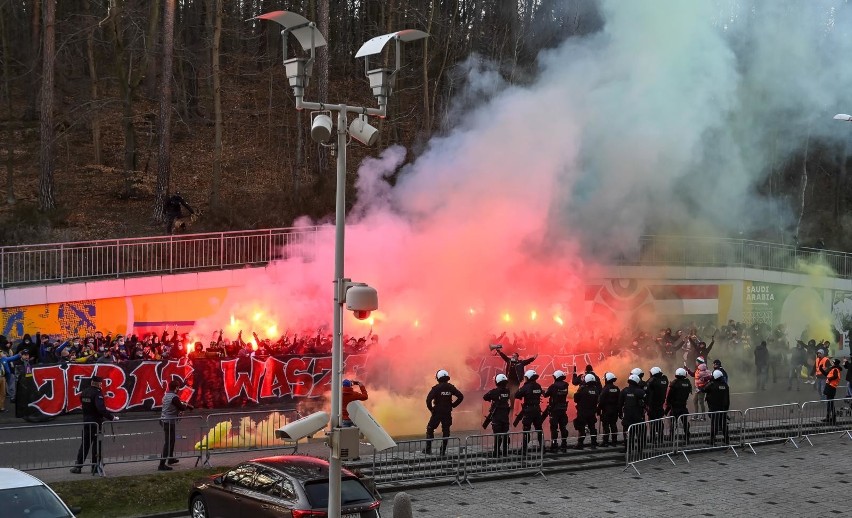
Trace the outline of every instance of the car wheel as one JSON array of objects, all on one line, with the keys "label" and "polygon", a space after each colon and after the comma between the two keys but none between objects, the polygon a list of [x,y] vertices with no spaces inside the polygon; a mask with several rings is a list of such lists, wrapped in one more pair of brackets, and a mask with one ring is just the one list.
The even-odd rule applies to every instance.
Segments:
[{"label": "car wheel", "polygon": [[206,503],[204,499],[201,495],[197,495],[192,498],[190,510],[192,518],[208,518]]}]

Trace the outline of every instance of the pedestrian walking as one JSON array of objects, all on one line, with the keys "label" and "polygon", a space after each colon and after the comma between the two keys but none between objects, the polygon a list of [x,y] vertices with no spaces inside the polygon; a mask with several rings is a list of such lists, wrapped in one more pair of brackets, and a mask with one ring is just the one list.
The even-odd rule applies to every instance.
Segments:
[{"label": "pedestrian walking", "polygon": [[91,471],[93,475],[99,473],[100,465],[98,435],[104,420],[118,421],[119,417],[114,415],[107,410],[101,390],[102,378],[92,375],[89,387],[83,390],[80,396],[83,416],[83,428],[82,441],[78,453],[75,466],[70,471],[76,474],[80,474],[85,460],[91,450]]},{"label": "pedestrian walking", "polygon": [[174,448],[176,437],[176,428],[181,412],[193,409],[193,406],[181,400],[177,392],[181,385],[176,379],[169,382],[167,393],[163,396],[160,424],[164,433],[164,441],[162,455],[157,469],[160,471],[172,471],[171,465],[178,463],[178,459],[174,457]]},{"label": "pedestrian walking", "polygon": [[437,371],[436,376],[437,384],[433,386],[426,398],[426,405],[431,415],[426,430],[427,443],[424,453],[431,454],[431,445],[435,430],[440,423],[444,439],[442,442],[441,455],[446,455],[448,442],[446,438],[450,436],[450,431],[452,423],[452,410],[461,404],[464,398],[463,394],[451,383],[448,371],[442,369]]}]

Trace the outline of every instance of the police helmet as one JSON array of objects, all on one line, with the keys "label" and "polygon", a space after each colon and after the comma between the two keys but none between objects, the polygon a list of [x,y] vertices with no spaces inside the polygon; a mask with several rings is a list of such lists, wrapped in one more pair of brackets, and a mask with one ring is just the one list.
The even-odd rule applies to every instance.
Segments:
[{"label": "police helmet", "polygon": [[613,381],[617,379],[616,375],[614,373],[610,372],[606,372],[605,375],[605,380],[608,381]]},{"label": "police helmet", "polygon": [[683,368],[679,368],[675,371],[675,375],[678,377],[684,377],[687,375],[687,371]]},{"label": "police helmet", "polygon": [[715,370],[714,369],[713,374],[714,379],[718,379],[723,377],[724,375],[722,371],[720,370]]},{"label": "police helmet", "polygon": [[631,370],[631,375],[635,375],[635,376],[639,377],[643,375],[643,373],[642,369],[638,368],[635,368]]},{"label": "police helmet", "polygon": [[531,369],[525,372],[525,378],[532,380],[538,377],[538,376],[535,370]]},{"label": "police helmet", "polygon": [[496,375],[495,379],[495,383],[499,385],[499,384],[503,382],[507,382],[508,380],[507,376],[501,373]]},{"label": "police helmet", "polygon": [[651,376],[652,375],[662,374],[662,370],[659,367],[655,366],[650,369]]},{"label": "police helmet", "polygon": [[590,383],[595,381],[596,378],[595,378],[594,374],[588,373],[590,374],[586,374],[584,380],[586,383]]},{"label": "police helmet", "polygon": [[554,370],[553,377],[556,379],[561,379],[566,377],[565,373],[564,372],[560,370],[556,370],[555,372]]},{"label": "police helmet", "polygon": [[637,375],[633,374],[631,374],[628,378],[628,380],[635,383],[639,383],[640,381],[639,377]]},{"label": "police helmet", "polygon": [[436,376],[436,380],[441,381],[442,378],[447,378],[449,380],[450,376],[447,370],[442,369],[437,371]]}]

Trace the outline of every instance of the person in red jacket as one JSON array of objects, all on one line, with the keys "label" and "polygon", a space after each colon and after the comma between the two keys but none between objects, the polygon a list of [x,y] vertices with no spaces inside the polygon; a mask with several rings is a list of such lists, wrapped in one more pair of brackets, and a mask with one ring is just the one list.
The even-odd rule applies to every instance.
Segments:
[{"label": "person in red jacket", "polygon": [[[347,405],[353,401],[366,401],[368,398],[366,387],[359,381],[352,381],[348,379],[344,379],[342,382],[342,398],[341,421],[341,427],[350,427],[355,425],[350,419],[347,409]],[[353,386],[358,386],[361,392],[356,392]]]}]

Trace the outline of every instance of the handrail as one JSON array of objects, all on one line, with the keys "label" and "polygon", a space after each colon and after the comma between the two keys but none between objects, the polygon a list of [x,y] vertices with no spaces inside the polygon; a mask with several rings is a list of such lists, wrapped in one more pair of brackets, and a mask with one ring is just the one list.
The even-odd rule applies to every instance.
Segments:
[{"label": "handrail", "polygon": [[[311,226],[158,236],[72,242],[0,246],[0,288],[37,284],[61,283],[88,280],[236,268],[255,265],[259,266],[284,257],[284,253],[298,253],[297,249],[316,246],[318,233],[334,227]],[[742,267],[774,271],[799,272],[803,262],[818,262],[829,267],[833,273],[827,275],[842,278],[852,278],[852,254],[843,252],[746,239],[698,236],[664,236],[646,235],[639,238],[639,246],[630,256],[617,258],[612,262],[617,265],[664,266]]]}]

